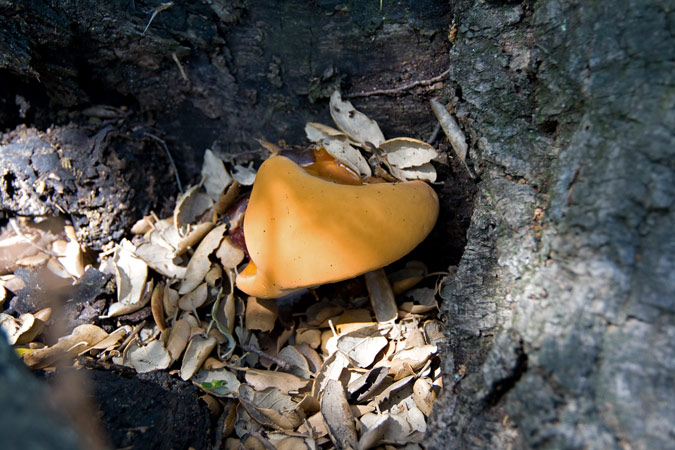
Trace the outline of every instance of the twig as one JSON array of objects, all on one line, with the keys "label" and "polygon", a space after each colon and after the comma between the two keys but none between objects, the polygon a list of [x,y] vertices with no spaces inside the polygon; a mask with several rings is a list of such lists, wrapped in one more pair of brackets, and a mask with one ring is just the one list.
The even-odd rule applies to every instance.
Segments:
[{"label": "twig", "polygon": [[168,3],[163,3],[153,10],[153,12],[145,28],[142,33],[144,35],[159,12],[163,11],[173,6],[175,4],[172,2],[166,2]]},{"label": "twig", "polygon": [[437,123],[435,128],[430,137],[426,142],[431,145],[435,142],[441,129],[441,127],[440,123]]},{"label": "twig", "polygon": [[185,70],[183,66],[180,62],[175,52],[174,51],[171,55],[179,70],[182,77],[189,87],[190,83],[190,81]]},{"label": "twig", "polygon": [[446,135],[456,155],[465,168],[471,178],[475,178],[475,176],[467,164],[466,159],[468,148],[465,136],[458,124],[451,114],[447,111],[446,107],[433,97],[430,101],[431,107]]},{"label": "twig", "polygon": [[377,95],[395,95],[418,86],[426,86],[441,81],[449,73],[450,68],[439,75],[429,79],[415,81],[395,88],[387,89],[377,89],[372,91],[368,91],[346,95],[343,97],[348,98],[359,98]]},{"label": "twig", "polygon": [[160,144],[164,150],[168,158],[173,170],[175,176],[178,189],[180,193],[183,193],[183,189],[180,180],[177,168],[169,150],[164,140],[148,132],[144,132],[144,135],[154,140]]},{"label": "twig", "polygon": [[276,364],[282,369],[288,371],[292,370],[296,366],[288,363],[261,350],[251,345],[241,345],[242,349],[247,352],[253,353],[259,356],[269,360]]}]

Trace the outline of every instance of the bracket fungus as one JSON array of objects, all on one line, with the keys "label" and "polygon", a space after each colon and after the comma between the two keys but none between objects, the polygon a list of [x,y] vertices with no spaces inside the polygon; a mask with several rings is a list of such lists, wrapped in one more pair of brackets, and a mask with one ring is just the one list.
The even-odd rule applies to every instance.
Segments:
[{"label": "bracket fungus", "polygon": [[264,162],[258,171],[244,219],[244,237],[251,261],[237,277],[236,284],[244,292],[252,296],[266,298],[280,297],[300,289],[348,279],[385,266],[401,258],[413,249],[429,234],[437,219],[439,207],[438,198],[432,188],[422,180],[391,183],[378,182],[355,184],[346,184],[322,178],[313,170],[307,170],[285,156],[275,155]]}]

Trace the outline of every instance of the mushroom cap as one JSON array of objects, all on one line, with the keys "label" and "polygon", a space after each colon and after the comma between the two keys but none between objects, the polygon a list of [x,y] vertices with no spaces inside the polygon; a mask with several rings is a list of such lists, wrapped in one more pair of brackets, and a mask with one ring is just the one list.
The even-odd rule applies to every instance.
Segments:
[{"label": "mushroom cap", "polygon": [[392,263],[411,251],[429,234],[437,219],[439,207],[437,195],[427,183],[420,181],[355,185],[338,184],[313,175],[286,157],[276,155],[266,160],[258,171],[244,219],[244,235],[251,262],[237,277],[236,284],[244,292],[252,296],[266,298],[280,297],[298,289],[348,279]]}]

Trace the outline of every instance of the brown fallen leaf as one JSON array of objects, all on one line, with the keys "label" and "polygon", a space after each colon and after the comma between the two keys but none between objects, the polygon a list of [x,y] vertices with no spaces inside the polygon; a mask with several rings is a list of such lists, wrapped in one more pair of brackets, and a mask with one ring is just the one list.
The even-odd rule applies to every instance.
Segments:
[{"label": "brown fallen leaf", "polygon": [[200,368],[215,346],[217,340],[213,337],[204,337],[200,335],[195,335],[189,342],[183,359],[180,371],[180,377],[185,381],[189,380]]},{"label": "brown fallen leaf", "polygon": [[204,279],[211,266],[209,255],[217,249],[223,237],[227,225],[223,224],[216,227],[209,232],[200,243],[188,264],[186,273],[178,292],[182,295],[194,290]]},{"label": "brown fallen leaf", "polygon": [[251,330],[258,330],[266,332],[271,331],[275,325],[278,313],[278,307],[276,301],[273,299],[261,299],[254,297],[248,297],[246,304],[246,327]]},{"label": "brown fallen leaf", "polygon": [[309,379],[299,377],[289,373],[255,369],[249,369],[245,371],[245,379],[248,384],[256,390],[261,391],[274,386],[282,392],[287,394],[299,391],[307,387],[311,383]]},{"label": "brown fallen leaf", "polygon": [[245,384],[241,384],[238,391],[240,402],[252,418],[262,425],[282,430],[294,430],[301,424],[304,418],[304,414],[293,401],[290,396],[286,394],[274,387],[269,387],[261,391],[257,391]]},{"label": "brown fallen leaf", "polygon": [[376,122],[354,108],[351,102],[343,100],[339,90],[335,90],[331,96],[330,101],[330,114],[338,128],[355,141],[361,143],[369,142],[376,147],[385,140],[384,136]]},{"label": "brown fallen leaf", "polygon": [[347,401],[344,389],[341,383],[335,380],[329,380],[326,385],[321,398],[321,414],[329,432],[329,436],[337,448],[342,449],[358,449],[358,438],[355,425],[355,420],[353,416],[349,405]]}]

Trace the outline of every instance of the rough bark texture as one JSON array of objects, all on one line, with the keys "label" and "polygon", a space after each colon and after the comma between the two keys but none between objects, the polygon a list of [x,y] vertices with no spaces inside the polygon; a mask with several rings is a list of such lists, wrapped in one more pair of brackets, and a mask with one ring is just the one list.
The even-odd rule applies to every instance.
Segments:
[{"label": "rough bark texture", "polygon": [[[180,2],[158,13],[144,33],[157,2],[0,1],[0,126],[6,130],[26,122],[44,131],[50,124],[92,127],[90,137],[107,124],[81,112],[98,103],[127,108],[136,115],[115,122],[117,128],[151,127],[167,142],[184,178],[194,179],[206,147],[242,161],[261,155],[254,138],[301,143],[305,120],[329,122],[325,99],[331,88],[341,84],[348,95],[434,77],[449,67],[450,88],[440,92],[435,85],[406,90],[400,97],[371,96],[356,101],[358,107],[382,124],[386,134],[426,138],[436,124],[427,105],[428,96],[441,94],[452,103],[470,141],[472,163],[480,175],[466,247],[456,274],[442,288],[449,343],[444,353],[446,390],[435,410],[427,444],[431,448],[666,448],[673,440],[675,368],[675,241],[671,236],[675,218],[674,93],[674,12],[668,0],[593,2],[579,0],[411,2],[368,2],[306,1],[271,2],[204,1]],[[450,166],[441,198],[446,212],[432,245],[446,265],[458,261],[471,186],[448,182],[462,172]],[[459,205],[457,219],[446,211]]]},{"label": "rough bark texture", "polygon": [[451,53],[451,77],[458,96],[456,108],[473,140],[471,155],[481,176],[467,247],[456,275],[443,289],[452,358],[446,358],[447,374],[467,375],[445,391],[445,407],[437,409],[430,448],[668,448],[673,442],[675,367],[675,263],[672,231],[675,224],[675,158],[673,140],[675,125],[673,10],[669,1],[595,2],[546,0],[522,3],[457,1],[454,7],[459,32]]}]

